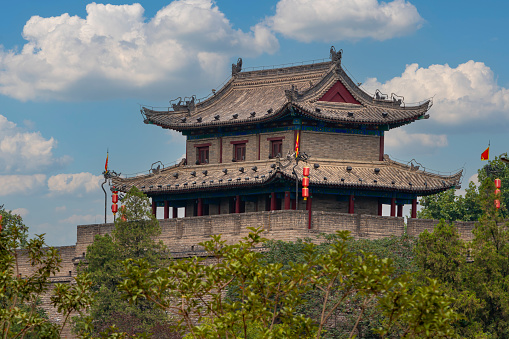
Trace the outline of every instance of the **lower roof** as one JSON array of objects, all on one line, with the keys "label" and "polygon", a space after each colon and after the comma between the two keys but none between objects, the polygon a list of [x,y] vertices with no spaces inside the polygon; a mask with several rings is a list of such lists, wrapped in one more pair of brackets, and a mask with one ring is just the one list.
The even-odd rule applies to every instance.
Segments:
[{"label": "lower roof", "polygon": [[[226,191],[232,189],[261,187],[270,185],[279,180],[295,182],[293,171],[295,164],[295,159],[278,158],[266,160],[202,165],[185,165],[181,164],[145,175],[130,178],[112,177],[113,185],[122,192],[128,192],[133,185],[149,196],[188,193],[199,191]],[[310,190],[314,187],[325,187],[329,188],[403,192],[418,195],[427,195],[436,193],[459,186],[462,175],[462,170],[450,176],[439,175],[422,170],[417,166],[407,165],[393,161],[386,156],[383,161],[364,162],[360,161],[320,159],[311,159],[306,162],[300,161],[295,169],[300,183],[302,179],[302,169],[305,165],[310,167]]]}]

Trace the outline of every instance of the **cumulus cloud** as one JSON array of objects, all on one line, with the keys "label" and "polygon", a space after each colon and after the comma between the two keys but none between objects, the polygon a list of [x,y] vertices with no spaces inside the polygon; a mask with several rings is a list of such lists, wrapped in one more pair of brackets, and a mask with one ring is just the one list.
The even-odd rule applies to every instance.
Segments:
[{"label": "cumulus cloud", "polygon": [[371,38],[377,40],[383,40],[412,33],[420,27],[423,21],[416,8],[409,2],[402,0],[396,0],[389,2],[381,2],[373,0],[280,0],[276,7],[276,14],[266,19],[267,24],[275,31],[280,33],[289,38],[305,42],[318,41],[331,42],[345,40],[357,40],[363,38]]},{"label": "cumulus cloud", "polygon": [[24,173],[44,170],[50,166],[67,164],[70,160],[70,157],[55,158],[53,154],[53,150],[58,143],[53,138],[47,139],[42,136],[40,132],[27,132],[22,129],[2,115],[0,115],[0,173],[15,172],[20,173]]},{"label": "cumulus cloud", "polygon": [[160,10],[150,21],[143,16],[144,10],[140,4],[126,5],[106,5],[93,3],[86,5],[87,17],[83,18],[66,14],[47,18],[33,16],[26,24],[23,30],[23,37],[28,41],[20,51],[0,51],[0,93],[22,100],[45,99],[76,100],[138,94],[143,90],[150,94],[159,93],[166,99],[169,90],[180,89],[183,83],[200,83],[210,89],[212,79],[224,72],[231,56],[253,56],[266,52],[272,53],[278,49],[278,41],[268,27],[261,23],[251,28],[250,32],[234,29],[229,21],[212,0],[176,0]]},{"label": "cumulus cloud", "polygon": [[432,121],[442,125],[468,125],[474,128],[478,128],[479,124],[492,123],[495,119],[500,124],[509,123],[509,89],[498,86],[492,70],[483,63],[470,60],[454,68],[447,65],[432,65],[427,68],[420,67],[416,64],[407,65],[402,75],[389,80],[384,83],[378,82],[376,78],[370,78],[362,86],[373,93],[377,88],[386,93],[396,93],[404,96],[407,103],[414,102],[433,97],[434,105],[430,112]]},{"label": "cumulus cloud", "polygon": [[4,196],[14,194],[25,194],[33,192],[33,190],[40,188],[45,185],[46,176],[42,174],[38,174],[34,175],[0,175],[0,196]]},{"label": "cumulus cloud", "polygon": [[423,154],[433,153],[437,149],[448,145],[447,135],[442,134],[438,135],[437,134],[415,133],[409,133],[403,129],[399,128],[400,129],[393,129],[385,134],[385,148],[390,152],[395,152],[401,154],[413,154],[417,152]]},{"label": "cumulus cloud", "polygon": [[65,212],[67,208],[66,207],[64,204],[63,206],[59,206],[55,207],[55,211],[58,212]]},{"label": "cumulus cloud", "polygon": [[100,187],[100,182],[103,177],[101,176],[94,176],[93,174],[86,172],[81,173],[69,174],[60,174],[52,176],[48,179],[48,188],[50,192],[50,195],[64,194],[77,193],[80,195],[83,193],[89,193],[99,189]]}]

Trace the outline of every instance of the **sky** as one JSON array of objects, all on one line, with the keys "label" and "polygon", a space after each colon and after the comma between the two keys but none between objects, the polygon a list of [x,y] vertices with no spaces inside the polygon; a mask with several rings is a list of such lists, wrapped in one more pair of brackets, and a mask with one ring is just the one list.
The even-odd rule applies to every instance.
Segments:
[{"label": "sky", "polygon": [[506,64],[509,53],[508,20],[509,2],[488,0],[482,2],[466,0],[434,1],[425,0],[395,1],[359,0],[260,0],[254,1],[212,0],[192,0],[94,3],[80,0],[2,1],[0,15],[0,205],[22,216],[32,235],[45,233],[48,245],[70,245],[76,242],[76,225],[98,223],[104,221],[104,195],[101,186],[106,154],[109,149],[109,168],[125,175],[146,173],[155,161],[172,164],[185,154],[185,139],[178,133],[143,124],[139,106],[167,107],[173,98],[195,95],[200,99],[219,87],[231,74],[231,64],[242,56],[244,68],[284,64],[328,58],[330,46],[343,50],[342,65],[367,92],[395,93],[404,97],[407,104],[433,98],[430,118],[387,132],[385,150],[391,157],[405,163],[414,159],[426,169],[446,173],[464,169],[463,188],[476,179],[475,174],[482,165],[480,155],[490,143],[491,157],[509,151],[509,69]]}]

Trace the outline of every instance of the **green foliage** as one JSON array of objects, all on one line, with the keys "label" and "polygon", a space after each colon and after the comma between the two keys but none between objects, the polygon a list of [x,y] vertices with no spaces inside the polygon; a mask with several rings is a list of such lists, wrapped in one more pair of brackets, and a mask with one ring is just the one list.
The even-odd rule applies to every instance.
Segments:
[{"label": "green foliage", "polygon": [[479,198],[482,207],[483,213],[473,232],[475,237],[471,243],[467,243],[461,240],[455,227],[444,222],[436,226],[433,233],[424,232],[419,237],[415,250],[416,264],[420,269],[419,273],[421,277],[427,277],[439,280],[443,285],[448,294],[455,298],[454,307],[463,315],[462,320],[456,323],[457,331],[464,337],[476,337],[505,338],[509,337],[509,232],[508,225],[502,221],[502,212],[494,207],[493,201],[495,197],[493,179],[485,178],[480,187],[482,188]]},{"label": "green foliage", "polygon": [[[37,235],[32,239],[27,240],[28,231],[21,218],[6,211],[0,206],[3,227],[0,233],[0,333],[3,338],[58,338],[71,312],[84,312],[88,307],[91,300],[91,295],[89,291],[90,282],[86,275],[76,279],[75,284],[71,285],[56,284],[51,296],[51,302],[64,319],[61,328],[49,322],[43,311],[38,307],[42,295],[47,293],[50,282],[49,278],[60,270],[61,259],[57,250],[52,247],[46,247],[43,235]],[[32,268],[30,275],[21,276],[19,269],[20,255],[26,255]]]},{"label": "green foliage", "polygon": [[[394,270],[393,277],[399,277],[406,273],[411,273],[417,271],[413,261],[413,240],[405,235],[401,237],[390,237],[374,240],[362,239],[358,240],[348,239],[347,244],[350,252],[360,255],[364,252],[375,254],[379,258],[390,258]],[[324,338],[340,338],[350,334],[357,320],[358,312],[362,305],[362,298],[354,295],[346,297],[341,308],[334,311],[326,325],[326,333],[322,334]],[[304,263],[306,259],[304,250],[307,243],[298,239],[297,242],[269,241],[265,244],[269,249],[264,255],[264,260],[268,263],[281,263],[285,268],[291,263]],[[356,334],[360,338],[369,338],[378,337],[374,331],[382,326],[383,315],[377,307],[378,299],[374,298],[365,308],[363,317],[358,321]],[[322,308],[324,295],[322,291],[315,288],[303,295],[303,302],[298,308],[298,312],[318,322]],[[317,239],[321,243],[314,248],[320,255],[327,253],[334,242],[340,240],[337,235],[327,235],[323,234]],[[341,288],[338,284],[332,291],[331,299],[335,300],[343,296],[336,290]],[[228,295],[235,298],[236,288],[229,288]]]},{"label": "green foliage", "polygon": [[92,306],[88,317],[81,317],[75,320],[76,325],[75,331],[85,336],[108,336],[115,332],[117,337],[138,335],[145,333],[151,333],[151,338],[172,338],[173,334],[169,329],[167,316],[162,311],[146,301],[133,306],[123,299],[119,292],[118,287],[122,280],[121,275],[124,269],[121,261],[128,259],[143,259],[156,267],[161,266],[165,261],[167,254],[162,243],[154,240],[162,232],[157,220],[151,213],[151,206],[147,197],[134,186],[122,201],[125,206],[122,217],[117,218],[112,235],[96,236],[94,243],[87,248],[85,273],[89,274],[95,294],[95,300]]},{"label": "green foliage", "polygon": [[[445,337],[453,334],[452,324],[458,317],[450,307],[451,298],[441,294],[435,281],[430,281],[429,285],[412,290],[408,275],[397,276],[392,260],[362,251],[354,252],[349,247],[350,239],[347,232],[339,232],[326,249],[306,241],[297,244],[303,255],[300,259],[288,251],[284,262],[273,262],[256,249],[264,243],[260,229],[252,229],[251,233],[238,244],[229,245],[219,236],[212,236],[211,240],[200,244],[211,256],[213,260],[195,257],[186,260],[172,261],[164,268],[154,267],[145,260],[124,260],[126,280],[120,286],[132,302],[149,301],[157,305],[178,320],[176,327],[181,333],[188,332],[188,337],[199,338],[219,337],[224,338],[248,338],[255,334],[264,338],[323,337],[333,314],[348,308],[347,301],[356,298],[359,306],[355,311],[354,323],[348,336],[353,338],[358,332],[358,325],[375,300],[385,321],[376,331],[381,338],[390,337],[399,332],[406,338]],[[301,311],[305,296],[316,291],[321,294],[320,305],[314,318],[307,316]],[[223,297],[229,288],[235,288],[235,296],[231,298]]]},{"label": "green foliage", "polygon": [[[499,157],[497,157],[482,168],[478,170],[478,180],[480,184],[478,188],[473,182],[469,182],[469,186],[466,190],[465,196],[456,196],[453,189],[433,195],[422,197],[420,203],[423,209],[418,212],[418,218],[454,221],[458,220],[467,221],[476,221],[483,215],[486,198],[486,192],[492,193],[487,187],[494,189],[493,184],[494,179],[498,178],[502,180],[501,195],[501,206],[500,213],[503,218],[509,217],[505,202],[509,200],[509,164],[502,162]],[[492,205],[494,200],[491,200]]]}]

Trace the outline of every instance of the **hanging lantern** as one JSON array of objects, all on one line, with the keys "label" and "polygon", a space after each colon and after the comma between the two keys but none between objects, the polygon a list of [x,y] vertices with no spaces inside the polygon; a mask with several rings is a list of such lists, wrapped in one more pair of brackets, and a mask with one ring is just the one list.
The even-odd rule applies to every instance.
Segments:
[{"label": "hanging lantern", "polygon": [[310,167],[306,166],[304,167],[303,168],[303,176],[309,176],[310,172]]},{"label": "hanging lantern", "polygon": [[120,211],[121,209],[121,219],[122,221],[126,221],[127,220],[125,214],[125,205],[122,205]]},{"label": "hanging lantern", "polygon": [[307,197],[309,197],[309,188],[305,187],[303,187],[302,190],[302,195],[305,201],[306,199],[307,201]]},{"label": "hanging lantern", "polygon": [[495,206],[498,210],[500,207],[500,200],[497,199],[493,202],[495,202]]},{"label": "hanging lantern", "polygon": [[500,195],[501,193],[500,189],[497,188],[495,191],[495,195]]},{"label": "hanging lantern", "polygon": [[114,204],[118,203],[119,198],[118,197],[118,191],[113,191],[112,198],[112,203]]},{"label": "hanging lantern", "polygon": [[309,179],[310,169],[308,166],[304,166],[306,167],[303,167],[303,171],[302,188],[302,195],[304,200],[307,200],[307,197],[309,197],[309,188],[308,190],[309,183]]},{"label": "hanging lantern", "polygon": [[114,215],[115,214],[118,212],[118,205],[116,204],[112,204],[111,208]]},{"label": "hanging lantern", "polygon": [[498,178],[494,180],[495,184],[495,187],[498,189],[502,188],[501,187],[501,179],[498,179]]}]

